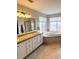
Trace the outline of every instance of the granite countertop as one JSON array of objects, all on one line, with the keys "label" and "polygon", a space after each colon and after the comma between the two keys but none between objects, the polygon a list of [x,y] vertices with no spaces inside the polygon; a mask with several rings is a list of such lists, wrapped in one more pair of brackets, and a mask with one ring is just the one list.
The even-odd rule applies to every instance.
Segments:
[{"label": "granite countertop", "polygon": [[36,36],[42,34],[38,32],[32,32],[34,33],[30,33],[22,35],[17,37],[17,43],[20,43],[25,41]]}]

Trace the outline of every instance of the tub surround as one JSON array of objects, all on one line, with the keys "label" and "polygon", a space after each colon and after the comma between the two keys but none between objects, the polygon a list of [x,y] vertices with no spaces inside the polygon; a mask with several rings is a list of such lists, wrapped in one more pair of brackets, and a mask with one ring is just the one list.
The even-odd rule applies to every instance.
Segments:
[{"label": "tub surround", "polygon": [[44,43],[49,44],[50,43],[51,44],[55,42],[61,42],[61,32],[57,32],[53,31],[55,32],[51,31],[49,32],[47,32],[43,34]]}]

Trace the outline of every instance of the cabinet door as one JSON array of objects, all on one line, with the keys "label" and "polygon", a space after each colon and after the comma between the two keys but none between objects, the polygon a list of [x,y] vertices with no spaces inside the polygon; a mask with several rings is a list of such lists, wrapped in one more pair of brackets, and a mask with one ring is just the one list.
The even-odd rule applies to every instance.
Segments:
[{"label": "cabinet door", "polygon": [[38,35],[37,38],[38,41],[37,42],[38,47],[40,44],[40,35]]},{"label": "cabinet door", "polygon": [[30,41],[28,39],[26,43],[27,51],[27,56],[30,52],[30,48],[29,50],[30,46],[29,45]]},{"label": "cabinet door", "polygon": [[40,38],[40,44],[44,43],[43,42],[43,35],[41,33]]},{"label": "cabinet door", "polygon": [[17,45],[17,52],[18,56],[17,54],[18,58],[19,59],[23,59],[26,55],[27,51],[26,50],[26,42],[23,42]]},{"label": "cabinet door", "polygon": [[19,45],[17,45],[17,59],[22,59],[20,49]]},{"label": "cabinet door", "polygon": [[33,51],[32,46],[33,43],[32,40],[33,42],[32,38],[28,41],[30,41],[29,44],[29,49],[31,53]]},{"label": "cabinet door", "polygon": [[33,51],[36,47],[35,42],[36,42],[35,37],[31,40],[33,40],[32,47]]},{"label": "cabinet door", "polygon": [[32,44],[32,40],[30,39],[26,41],[28,42],[26,44],[27,48],[27,55],[33,51]]},{"label": "cabinet door", "polygon": [[34,37],[33,40],[33,50],[37,48],[38,44],[38,40],[37,37]]},{"label": "cabinet door", "polygon": [[34,38],[35,37],[31,38],[31,48],[32,52],[34,49],[33,45],[34,47]]},{"label": "cabinet door", "polygon": [[36,42],[35,40],[36,48],[37,48],[39,44],[38,41],[38,36],[35,37]]},{"label": "cabinet door", "polygon": [[33,49],[36,49],[37,47],[37,37],[34,37],[33,40]]},{"label": "cabinet door", "polygon": [[38,35],[38,46],[42,44],[43,40],[42,42],[42,39],[41,35]]}]

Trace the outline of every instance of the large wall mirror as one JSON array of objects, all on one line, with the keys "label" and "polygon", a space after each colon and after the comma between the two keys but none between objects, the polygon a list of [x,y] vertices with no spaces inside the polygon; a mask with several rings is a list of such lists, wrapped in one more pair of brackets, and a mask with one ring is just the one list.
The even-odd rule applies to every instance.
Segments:
[{"label": "large wall mirror", "polygon": [[36,30],[36,22],[34,18],[29,18],[25,21],[24,22],[25,32],[28,32]]},{"label": "large wall mirror", "polygon": [[16,34],[21,34],[29,32],[37,30],[36,29],[36,19],[34,18],[29,18],[25,19],[17,17],[19,18],[17,18],[18,20],[17,25],[17,29],[18,33]]}]

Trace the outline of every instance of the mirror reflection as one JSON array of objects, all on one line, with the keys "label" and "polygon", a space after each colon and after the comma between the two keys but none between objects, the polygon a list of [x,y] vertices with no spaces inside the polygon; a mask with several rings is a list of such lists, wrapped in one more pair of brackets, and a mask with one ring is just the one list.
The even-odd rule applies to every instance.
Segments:
[{"label": "mirror reflection", "polygon": [[17,17],[17,21],[18,19],[17,23],[17,27],[18,29],[17,28],[18,33],[16,34],[21,34],[25,33],[36,30],[36,22],[35,18],[24,18],[26,19]]},{"label": "mirror reflection", "polygon": [[29,18],[25,21],[24,22],[25,32],[28,32],[36,30],[36,25],[35,27],[36,23],[35,25],[35,19],[33,18]]}]

